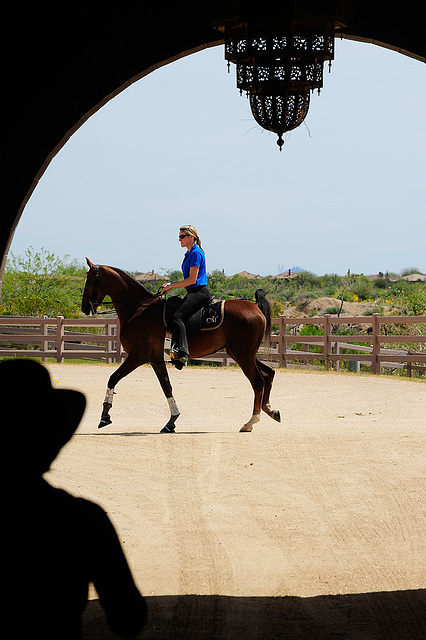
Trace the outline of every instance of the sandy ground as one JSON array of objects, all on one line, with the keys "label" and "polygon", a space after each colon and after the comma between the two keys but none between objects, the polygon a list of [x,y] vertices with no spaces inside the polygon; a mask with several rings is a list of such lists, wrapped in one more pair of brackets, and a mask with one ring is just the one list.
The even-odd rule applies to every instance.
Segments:
[{"label": "sandy ground", "polygon": [[[281,424],[264,415],[252,433],[238,433],[251,414],[252,389],[239,369],[171,369],[170,374],[181,414],[175,435],[158,434],[168,418],[168,407],[152,369],[144,366],[119,383],[111,414],[113,424],[103,429],[97,428],[107,380],[115,365],[48,365],[55,386],[79,389],[85,393],[89,404],[77,433],[55,461],[47,477],[51,483],[101,504],[113,521],[140,590],[147,598],[150,613],[148,625],[141,638],[288,639],[418,639],[426,637],[426,522],[425,485],[426,385],[420,382],[362,375],[277,371],[270,404],[281,411]],[[106,626],[94,589],[85,615],[85,640],[116,638]]]}]

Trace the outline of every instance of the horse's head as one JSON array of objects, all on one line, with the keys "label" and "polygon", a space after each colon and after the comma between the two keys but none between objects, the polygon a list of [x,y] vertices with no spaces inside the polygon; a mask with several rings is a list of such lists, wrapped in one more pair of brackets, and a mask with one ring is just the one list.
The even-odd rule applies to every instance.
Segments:
[{"label": "horse's head", "polygon": [[82,298],[82,302],[81,309],[86,315],[95,314],[98,307],[106,295],[100,283],[99,266],[94,264],[87,258],[86,259],[89,269],[86,275],[86,280]]}]

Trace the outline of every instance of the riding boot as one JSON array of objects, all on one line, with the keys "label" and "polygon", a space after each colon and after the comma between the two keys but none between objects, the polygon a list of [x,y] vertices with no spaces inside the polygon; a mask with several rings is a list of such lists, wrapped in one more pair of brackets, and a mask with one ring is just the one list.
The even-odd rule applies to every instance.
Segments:
[{"label": "riding boot", "polygon": [[178,359],[187,360],[189,356],[189,351],[186,332],[186,328],[184,323],[180,317],[173,317],[174,328],[177,330],[173,332],[176,337],[176,343],[172,351],[176,353]]}]

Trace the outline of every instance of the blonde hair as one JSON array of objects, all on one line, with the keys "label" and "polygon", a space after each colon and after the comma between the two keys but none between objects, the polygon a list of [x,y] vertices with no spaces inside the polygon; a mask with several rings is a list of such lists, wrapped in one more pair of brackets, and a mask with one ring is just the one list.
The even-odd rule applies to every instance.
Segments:
[{"label": "blonde hair", "polygon": [[203,252],[204,253],[205,253],[203,248],[201,244],[201,241],[198,235],[198,233],[195,227],[191,225],[185,225],[180,227],[180,231],[182,231],[194,236],[195,240],[197,244]]}]

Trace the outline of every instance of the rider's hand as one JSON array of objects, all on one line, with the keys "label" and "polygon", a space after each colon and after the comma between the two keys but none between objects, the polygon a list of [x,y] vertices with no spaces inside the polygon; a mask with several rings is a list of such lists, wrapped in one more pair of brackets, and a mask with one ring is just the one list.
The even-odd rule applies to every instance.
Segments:
[{"label": "rider's hand", "polygon": [[161,292],[160,293],[162,294],[168,291],[172,288],[171,285],[170,281],[169,283],[162,284]]}]

